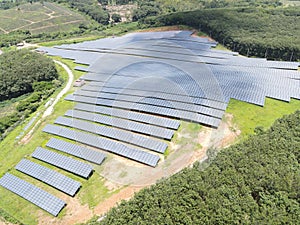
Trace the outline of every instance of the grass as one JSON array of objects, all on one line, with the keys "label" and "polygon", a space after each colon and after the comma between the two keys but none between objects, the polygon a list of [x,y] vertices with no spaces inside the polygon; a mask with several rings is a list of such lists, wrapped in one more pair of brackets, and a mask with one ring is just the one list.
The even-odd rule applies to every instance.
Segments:
[{"label": "grass", "polygon": [[87,36],[75,37],[62,40],[57,40],[53,41],[41,42],[37,44],[43,46],[47,47],[50,47],[58,45],[67,44],[71,44],[80,43],[80,42],[96,40],[105,36],[95,35],[85,35]]},{"label": "grass", "polygon": [[241,131],[241,137],[244,138],[254,133],[254,129],[259,126],[266,128],[268,128],[272,125],[275,120],[285,115],[290,114],[296,111],[296,110],[300,110],[300,101],[293,99],[289,103],[269,98],[266,98],[265,105],[266,106],[262,107],[233,99],[231,99],[227,108],[226,112],[234,115],[233,122],[238,126]]},{"label": "grass", "polygon": [[[22,129],[25,124],[16,127],[0,144],[0,177],[7,172],[9,172],[41,188],[56,196],[60,196],[61,192],[47,185],[19,172],[14,169],[15,165],[24,157],[66,175],[71,178],[80,182],[82,186],[77,196],[82,204],[87,204],[92,208],[108,197],[115,193],[110,191],[104,185],[105,180],[95,173],[91,176],[89,180],[86,180],[50,165],[34,159],[30,157],[31,154],[37,146],[45,147],[46,143],[53,136],[46,133],[42,132],[44,126],[49,123],[53,123],[57,117],[64,114],[68,109],[72,109],[74,106],[74,102],[64,101],[63,97],[57,104],[54,109],[53,114],[48,117],[41,122],[34,132],[30,141],[26,144],[16,141],[16,137],[23,131]],[[0,209],[2,209],[8,214],[25,224],[37,224],[39,215],[51,215],[7,190],[3,188],[0,188]],[[76,64],[69,60],[60,60],[73,69]],[[78,71],[74,71],[76,78],[82,76],[83,72]],[[65,208],[59,215],[58,219],[62,217],[67,213]],[[71,93],[74,89],[72,88],[67,94]],[[58,67],[60,73],[63,71]],[[66,73],[61,76],[66,77]],[[59,57],[54,57],[55,59],[59,59]]]},{"label": "grass", "polygon": [[110,26],[102,31],[97,31],[93,32],[90,34],[86,34],[82,36],[72,37],[61,40],[56,40],[37,43],[42,46],[51,47],[56,45],[69,44],[73,44],[85,41],[90,41],[111,36],[123,35],[130,31],[136,31],[140,28],[138,28],[138,23],[136,22],[132,22],[134,23],[121,23],[117,25]]},{"label": "grass", "polygon": [[38,2],[31,4],[26,4],[19,6],[19,10],[15,8],[0,11],[0,28],[4,29],[6,32],[10,32],[14,30],[29,30],[32,34],[39,33],[47,33],[55,31],[64,31],[64,32],[73,30],[74,28],[78,28],[80,24],[88,25],[92,23],[79,13],[70,10],[60,5],[53,3],[44,2],[44,5]]},{"label": "grass", "polygon": [[82,187],[78,194],[79,198],[80,198],[81,204],[88,204],[91,209],[92,209],[96,206],[102,201],[109,197],[115,193],[116,193],[120,190],[111,191],[106,188],[105,183],[105,179],[101,177],[98,173],[94,173],[87,181],[83,183]]}]

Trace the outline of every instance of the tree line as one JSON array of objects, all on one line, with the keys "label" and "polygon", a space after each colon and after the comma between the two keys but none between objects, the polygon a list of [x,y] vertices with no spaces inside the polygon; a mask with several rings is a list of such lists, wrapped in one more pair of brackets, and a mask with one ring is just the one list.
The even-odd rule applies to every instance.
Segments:
[{"label": "tree line", "polygon": [[16,106],[0,118],[0,141],[4,138],[8,130],[12,129],[15,125],[19,123],[29,116],[33,112],[35,112],[40,105],[62,84],[62,81],[58,80],[58,73],[52,60],[37,53],[31,52],[27,50],[19,50],[17,51],[12,51],[0,55],[0,109],[7,106],[13,105],[17,102]]},{"label": "tree line", "polygon": [[53,61],[50,59],[37,53],[26,50],[20,51],[11,51],[0,55],[0,101],[1,101],[17,97],[30,92],[33,92],[33,85],[35,82],[46,81],[51,81],[58,78],[58,74],[55,66]]},{"label": "tree line", "polygon": [[141,21],[141,22],[150,26],[179,25],[187,25],[204,32],[219,42],[232,50],[247,56],[264,57],[271,59],[291,61],[300,60],[300,30],[300,7],[270,8],[266,9],[258,8],[236,8],[206,9],[187,12],[181,12],[155,17],[149,17]]},{"label": "tree line", "polygon": [[86,224],[92,225],[101,224],[106,225],[141,224],[225,224],[298,224],[300,220],[300,153],[299,149],[300,143],[300,110],[276,121],[269,130],[256,129],[257,133],[246,140],[231,147],[224,149],[216,155],[215,150],[211,149],[207,153],[209,158],[205,165],[197,163],[191,168],[187,168],[167,179],[162,180],[156,184],[139,192],[129,201],[122,201],[118,206],[111,209],[100,222],[95,218]]}]

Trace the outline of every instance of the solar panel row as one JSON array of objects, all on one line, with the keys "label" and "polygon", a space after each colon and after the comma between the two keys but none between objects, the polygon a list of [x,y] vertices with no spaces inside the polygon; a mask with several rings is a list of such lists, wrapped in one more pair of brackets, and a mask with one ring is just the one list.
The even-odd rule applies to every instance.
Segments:
[{"label": "solar panel row", "polygon": [[91,174],[93,170],[91,166],[90,165],[74,159],[62,155],[52,151],[50,151],[40,147],[37,147],[35,151],[31,154],[32,157],[40,160],[55,166],[70,172],[87,179]]},{"label": "solar panel row", "polygon": [[66,204],[64,201],[39,188],[13,175],[9,173],[7,173],[2,177],[0,179],[0,186],[1,186],[16,194],[34,204],[53,215],[53,216],[57,216],[58,214],[63,208]]},{"label": "solar panel row", "polygon": [[70,178],[65,176],[62,174],[30,161],[26,159],[22,159],[16,166],[15,168],[20,171],[45,183],[71,196],[74,196],[81,186],[82,185],[78,182]]},{"label": "solar panel row", "polygon": [[220,119],[215,118],[208,116],[192,112],[189,112],[172,109],[157,106],[141,104],[137,103],[133,104],[128,102],[108,100],[106,99],[97,99],[89,97],[81,96],[68,95],[65,99],[66,100],[85,103],[100,105],[120,108],[125,109],[140,111],[155,114],[162,115],[178,119],[183,119],[189,121],[208,125],[214,127],[218,127],[219,123],[220,123]]},{"label": "solar panel row", "polygon": [[102,153],[85,147],[74,144],[69,142],[54,138],[52,138],[47,142],[46,146],[55,149],[66,153],[77,157],[88,161],[99,165],[103,162],[106,156]]},{"label": "solar panel row", "polygon": [[119,128],[144,134],[150,135],[156,137],[171,140],[174,134],[174,131],[169,129],[150,125],[128,120],[123,119],[114,117],[101,115],[99,114],[82,111],[76,110],[70,110],[65,113],[65,116],[87,120]]},{"label": "solar panel row", "polygon": [[171,100],[170,99],[166,100],[161,97],[159,98],[154,97],[140,96],[126,95],[123,93],[119,94],[109,93],[104,93],[100,92],[100,93],[89,91],[85,91],[82,90],[74,92],[75,97],[77,95],[97,98],[100,99],[107,99],[121,101],[125,101],[135,103],[140,103],[158,106],[186,111],[193,112],[210,116],[218,118],[222,118],[224,111],[204,106],[197,105],[192,103],[193,102],[188,102],[188,98],[185,103]]},{"label": "solar panel row", "polygon": [[121,141],[127,143],[133,144],[134,145],[152,150],[160,153],[164,153],[168,146],[166,143],[144,136],[130,132],[100,125],[95,124],[81,120],[71,118],[63,117],[58,117],[55,121],[56,124],[67,126],[100,135],[106,137]]},{"label": "solar panel row", "polygon": [[42,131],[52,134],[63,137],[91,146],[113,153],[122,156],[136,161],[150,166],[155,167],[160,159],[158,155],[153,154],[136,149],[131,148],[125,145],[118,142],[103,138],[95,135],[82,132],[73,130],[63,127],[47,124]]},{"label": "solar panel row", "polygon": [[158,126],[163,127],[174,129],[178,129],[180,125],[180,122],[169,118],[161,117],[153,115],[121,109],[102,106],[90,104],[79,103],[74,106],[75,110],[76,109],[85,111],[98,113],[106,115],[111,116],[127,119],[129,120],[141,122],[146,124],[150,124]]},{"label": "solar panel row", "polygon": [[97,82],[90,82],[89,85],[86,85],[81,88],[81,90],[92,91],[96,92],[109,93],[127,95],[141,96],[148,97],[146,96],[151,96],[168,100],[199,105],[221,110],[225,110],[227,105],[226,103],[212,100],[184,95],[177,94],[173,94],[161,92],[145,90],[140,90],[132,89],[129,87],[123,88],[102,86],[104,85]]}]

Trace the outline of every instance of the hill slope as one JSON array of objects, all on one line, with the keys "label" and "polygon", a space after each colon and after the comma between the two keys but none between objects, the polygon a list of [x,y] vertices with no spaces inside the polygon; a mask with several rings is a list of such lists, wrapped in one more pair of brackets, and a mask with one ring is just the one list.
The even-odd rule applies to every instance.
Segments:
[{"label": "hill slope", "polygon": [[29,31],[33,34],[42,33],[46,33],[62,31],[67,32],[82,25],[86,25],[91,24],[85,17],[78,13],[72,11],[60,5],[53,3],[46,2],[42,3],[37,2],[32,4],[25,4],[11,9],[5,10],[0,10],[0,34],[6,34],[15,31],[20,30],[24,30]]},{"label": "hill slope", "polygon": [[299,163],[300,159],[299,149],[300,141],[300,111],[276,121],[270,130],[251,137],[246,141],[231,147],[218,154],[209,167],[202,171],[197,164],[192,168],[186,169],[174,176],[136,194],[134,198],[111,210],[102,222],[90,222],[90,224],[207,224],[297,224],[300,220],[300,167]]},{"label": "hill slope", "polygon": [[300,19],[299,15],[300,7],[288,7],[286,8],[265,9],[257,8],[239,8],[207,9],[188,12],[183,12],[175,13],[163,16],[146,18],[144,22],[151,26],[174,25],[180,24],[190,26],[205,32],[218,41],[227,47],[244,55],[259,57],[266,57],[270,59],[279,59],[288,61],[300,59],[300,38],[296,38],[300,36]]}]

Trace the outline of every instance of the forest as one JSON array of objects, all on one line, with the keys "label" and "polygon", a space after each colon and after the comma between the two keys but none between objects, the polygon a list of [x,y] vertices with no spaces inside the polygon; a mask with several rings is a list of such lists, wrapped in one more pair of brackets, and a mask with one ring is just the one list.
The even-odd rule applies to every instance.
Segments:
[{"label": "forest", "polygon": [[295,61],[300,60],[300,30],[300,7],[288,7],[284,8],[270,8],[266,9],[258,8],[238,8],[206,9],[187,12],[181,12],[155,17],[149,17],[141,21],[149,26],[180,25],[187,25],[206,33],[217,41],[230,49],[246,56],[250,56],[261,57],[271,59],[290,61]]},{"label": "forest", "polygon": [[0,132],[0,141],[4,138],[8,130],[21,122],[39,107],[43,101],[47,99],[62,83],[62,81],[58,80],[58,73],[53,61],[50,59],[37,53],[26,50],[19,50],[17,51],[11,51],[0,55]]},{"label": "forest", "polygon": [[0,55],[0,101],[1,101],[17,97],[19,96],[33,91],[33,85],[35,82],[46,81],[51,81],[58,78],[58,74],[53,61],[50,59],[37,53],[26,50],[20,51],[11,51]]},{"label": "forest", "polygon": [[269,130],[256,129],[257,134],[242,142],[222,150],[217,154],[215,149],[210,149],[208,153],[208,160],[203,164],[196,163],[192,168],[187,168],[167,179],[162,180],[156,184],[139,192],[130,200],[121,202],[118,206],[111,209],[99,223],[95,218],[86,224],[92,225],[101,224],[105,225],[112,224],[116,225],[131,224],[220,224],[298,224],[300,220],[300,191],[299,187],[300,179],[300,153],[299,149],[300,143],[300,110],[276,121]]},{"label": "forest", "polygon": [[[56,40],[93,33],[101,32],[105,35],[105,30],[112,25],[107,26],[109,22],[110,16],[106,10],[106,4],[125,4],[132,3],[137,4],[137,9],[133,10],[132,15],[132,21],[139,21],[139,27],[144,28],[156,26],[175,25],[186,25],[205,33],[232,50],[240,53],[246,56],[252,56],[278,60],[292,61],[296,61],[300,59],[300,15],[300,6],[287,7],[283,5],[282,1],[277,0],[263,1],[241,0],[237,1],[227,0],[211,0],[207,1],[199,0],[188,0],[184,1],[178,0],[134,0],[130,1],[126,0],[118,0],[114,1],[110,0],[83,0],[77,1],[73,0],[69,1],[65,0],[48,0],[50,1],[66,5],[71,8],[89,16],[98,22],[98,25],[88,26],[82,26],[71,32],[61,32],[32,34],[26,30],[15,31],[11,33],[0,36],[0,47],[8,47],[24,40],[31,42],[50,40]],[[18,1],[0,1],[0,8],[4,8],[6,2],[12,6],[26,2],[33,2],[26,0]],[[120,21],[120,15],[114,14],[112,18],[114,22]]]}]

